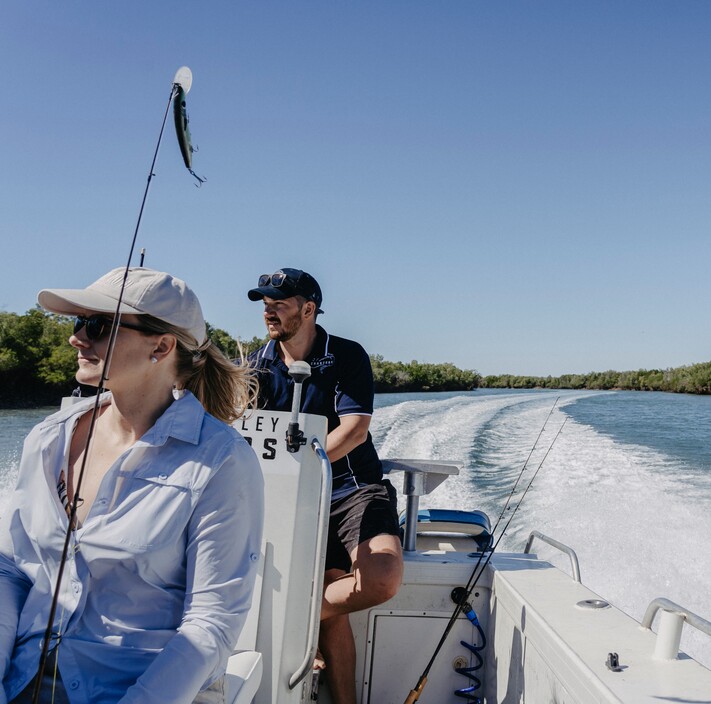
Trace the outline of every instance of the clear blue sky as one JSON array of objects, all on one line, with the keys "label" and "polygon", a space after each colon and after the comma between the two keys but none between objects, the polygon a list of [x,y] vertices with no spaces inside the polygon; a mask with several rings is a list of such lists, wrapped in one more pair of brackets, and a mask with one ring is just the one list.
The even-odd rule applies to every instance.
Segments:
[{"label": "clear blue sky", "polygon": [[169,123],[137,244],[147,249],[147,265],[182,276],[197,291],[209,322],[245,339],[263,332],[260,307],[245,297],[259,274],[289,265],[314,273],[324,289],[324,327],[392,360],[446,362],[488,373],[548,374],[677,366],[711,359],[709,260],[711,255],[711,3],[703,0],[628,0],[624,2],[421,0],[170,2],[73,2],[6,0],[0,12],[2,174],[0,178],[0,310],[22,313],[31,308],[42,287],[82,286],[125,261],[173,75],[185,63],[195,80],[188,101],[197,172],[209,180],[198,190],[184,167]]}]

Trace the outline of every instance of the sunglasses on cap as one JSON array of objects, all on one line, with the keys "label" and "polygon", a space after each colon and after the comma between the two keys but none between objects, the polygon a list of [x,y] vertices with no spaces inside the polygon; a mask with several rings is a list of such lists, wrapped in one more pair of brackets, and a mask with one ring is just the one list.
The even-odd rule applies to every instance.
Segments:
[{"label": "sunglasses on cap", "polygon": [[285,282],[290,281],[294,286],[297,282],[292,279],[289,279],[288,275],[281,271],[279,271],[272,274],[264,274],[259,277],[257,286],[262,287],[270,285],[276,288],[281,287]]},{"label": "sunglasses on cap", "polygon": [[[85,333],[87,338],[92,341],[102,340],[110,331],[113,320],[102,315],[93,315],[88,317],[84,316],[77,316],[75,319],[73,333],[75,335],[83,328],[85,328]],[[118,326],[143,332],[154,332],[145,327],[120,321]]]}]

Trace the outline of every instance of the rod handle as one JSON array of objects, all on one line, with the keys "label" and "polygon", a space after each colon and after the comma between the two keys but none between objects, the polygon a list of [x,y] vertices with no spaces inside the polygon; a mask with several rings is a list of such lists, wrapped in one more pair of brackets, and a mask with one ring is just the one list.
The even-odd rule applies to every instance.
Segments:
[{"label": "rod handle", "polygon": [[427,681],[427,677],[422,677],[418,683],[415,689],[411,690],[404,704],[413,704],[418,701],[419,697],[422,692]]}]

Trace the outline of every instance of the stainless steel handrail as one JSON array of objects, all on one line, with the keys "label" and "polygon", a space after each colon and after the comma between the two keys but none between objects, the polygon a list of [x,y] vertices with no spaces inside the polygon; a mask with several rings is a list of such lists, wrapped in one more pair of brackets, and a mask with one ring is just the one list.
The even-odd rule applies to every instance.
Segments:
[{"label": "stainless steel handrail", "polygon": [[571,563],[574,581],[582,584],[578,559],[574,550],[568,546],[535,530],[530,533],[523,553],[529,553],[534,539],[537,538],[555,548],[568,555],[570,559]]},{"label": "stainless steel handrail", "polygon": [[711,622],[670,600],[666,598],[660,597],[653,600],[646,609],[644,616],[641,622],[642,627],[650,630],[654,619],[659,610],[662,610],[683,615],[685,622],[704,633],[711,636]]},{"label": "stainless steel handrail", "polygon": [[320,621],[320,617],[323,587],[323,566],[320,557],[325,550],[330,513],[331,486],[332,476],[331,466],[325,450],[317,439],[313,438],[309,444],[320,460],[322,477],[319,504],[319,520],[317,529],[315,570],[312,583],[313,586],[309,610],[308,637],[305,656],[300,666],[289,679],[289,688],[293,689],[312,669],[317,647],[316,635]]}]

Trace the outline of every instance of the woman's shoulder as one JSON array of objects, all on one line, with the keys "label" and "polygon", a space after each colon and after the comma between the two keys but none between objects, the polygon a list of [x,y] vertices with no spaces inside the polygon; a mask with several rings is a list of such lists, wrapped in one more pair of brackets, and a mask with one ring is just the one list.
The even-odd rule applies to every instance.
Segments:
[{"label": "woman's shoulder", "polygon": [[217,473],[223,476],[225,481],[243,490],[248,486],[260,486],[263,482],[261,468],[256,454],[248,441],[234,428],[206,413],[201,440],[206,461],[212,470],[211,474]]},{"label": "woman's shoulder", "polygon": [[205,410],[204,414],[200,436],[200,444],[208,444],[214,447],[222,449],[225,454],[241,454],[254,455],[250,445],[244,437],[238,432],[236,428],[216,418]]},{"label": "woman's shoulder", "polygon": [[202,434],[205,440],[211,439],[215,439],[220,442],[231,444],[238,444],[245,442],[244,439],[234,427],[214,417],[206,411],[204,416],[203,425],[203,430]]},{"label": "woman's shoulder", "polygon": [[174,406],[170,414],[173,417],[161,419],[163,429],[156,433],[157,437],[165,432],[177,439],[200,448],[198,454],[213,464],[219,464],[233,454],[251,459],[254,454],[249,444],[238,432],[235,428],[209,414],[190,392],[185,392]]}]

